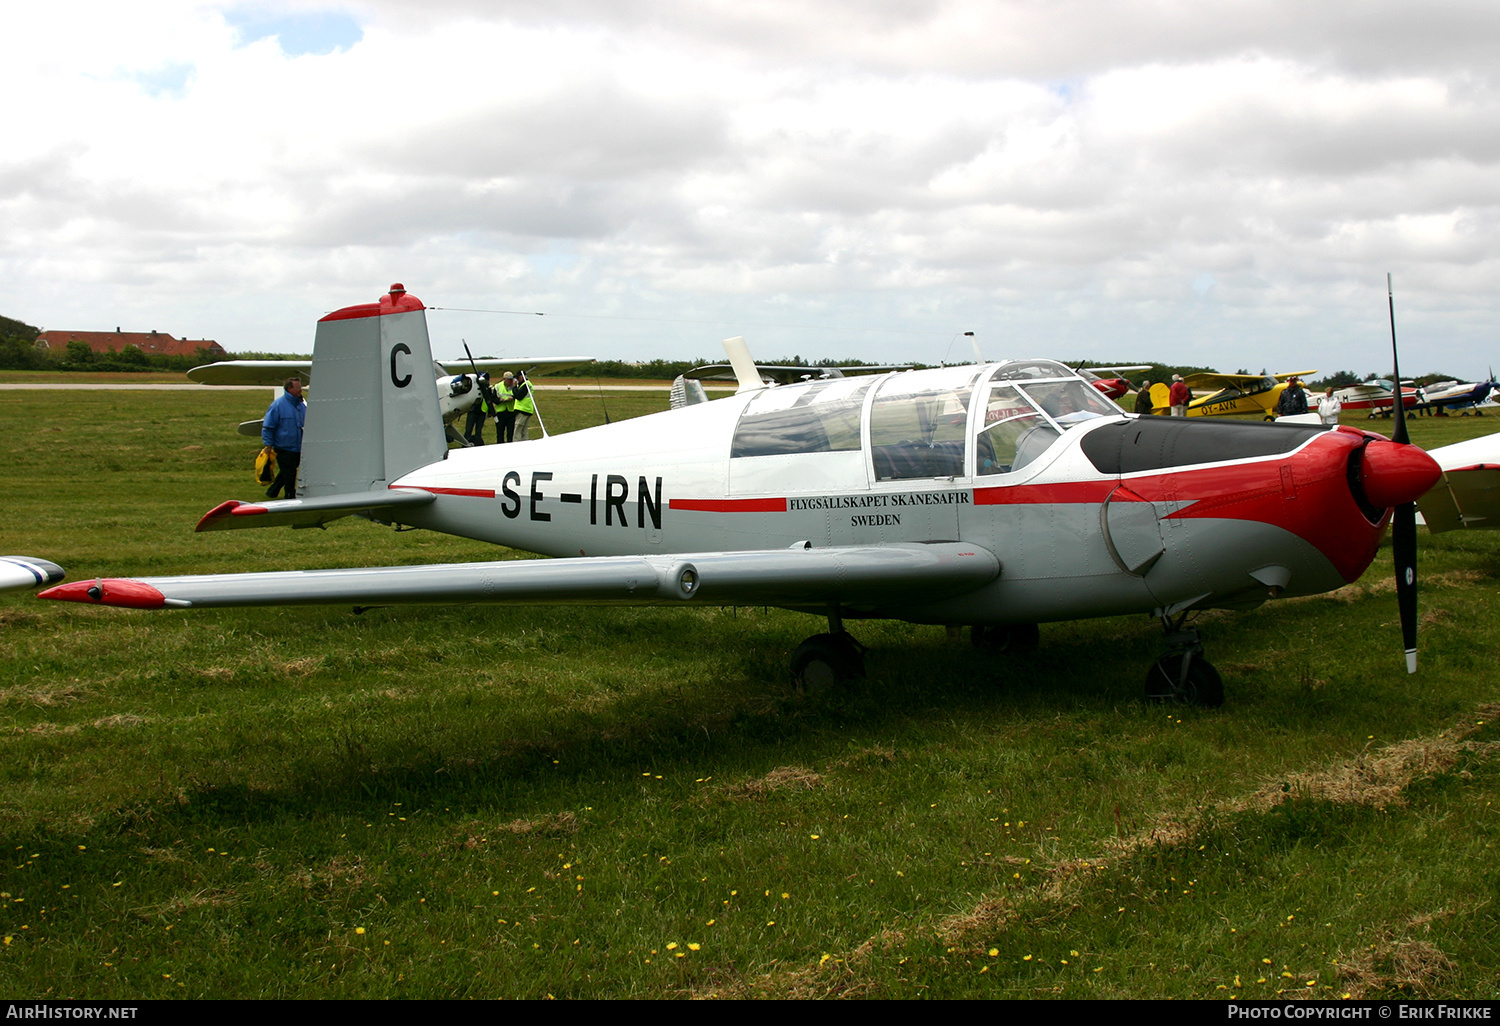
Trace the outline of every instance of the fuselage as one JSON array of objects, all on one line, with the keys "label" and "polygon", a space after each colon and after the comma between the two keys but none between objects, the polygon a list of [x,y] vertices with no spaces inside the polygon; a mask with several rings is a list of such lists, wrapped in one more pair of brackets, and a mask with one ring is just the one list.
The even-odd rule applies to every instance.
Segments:
[{"label": "fuselage", "polygon": [[1213,606],[1248,607],[1276,594],[1315,594],[1357,579],[1372,559],[1386,523],[1386,511],[1364,509],[1351,487],[1351,464],[1369,437],[1347,430],[1128,416],[1061,364],[1035,360],[812,382],[742,393],[720,400],[536,441],[462,450],[403,476],[390,487],[435,492],[432,505],[400,515],[404,523],[555,556],[616,555],[963,541],[996,553],[1002,566],[999,580],[960,599],[910,606],[852,604],[848,611],[938,623],[1014,623]]}]

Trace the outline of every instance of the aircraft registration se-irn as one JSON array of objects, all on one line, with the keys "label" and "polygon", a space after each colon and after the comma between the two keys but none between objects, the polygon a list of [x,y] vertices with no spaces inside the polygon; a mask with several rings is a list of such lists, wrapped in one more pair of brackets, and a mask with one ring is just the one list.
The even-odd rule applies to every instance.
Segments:
[{"label": "aircraft registration se-irn", "polygon": [[[1440,469],[1422,449],[1360,430],[1126,415],[1079,374],[1050,359],[1027,359],[766,386],[740,339],[726,344],[741,387],[733,396],[526,443],[449,450],[434,389],[418,382],[431,360],[423,304],[394,290],[378,302],[339,309],[318,322],[313,364],[318,387],[308,406],[298,500],[223,504],[204,515],[197,530],[316,525],[350,515],[513,546],[557,558],[439,565],[76,581],[46,590],[41,597],[145,609],[293,604],[510,603],[773,605],[826,617],[828,629],[805,640],[792,655],[792,671],[810,687],[862,674],[864,650],[844,628],[849,619],[877,617],[970,628],[977,643],[1018,648],[1036,644],[1038,623],[1132,613],[1154,614],[1166,629],[1166,654],[1148,671],[1148,698],[1221,704],[1224,686],[1185,619],[1196,609],[1256,607],[1270,598],[1321,593],[1358,579],[1372,560],[1395,507],[1410,503],[1437,482]],[[1410,630],[1415,630],[1415,557],[1397,583],[1411,598]],[[1415,633],[1408,640],[1408,668],[1415,667]]]}]

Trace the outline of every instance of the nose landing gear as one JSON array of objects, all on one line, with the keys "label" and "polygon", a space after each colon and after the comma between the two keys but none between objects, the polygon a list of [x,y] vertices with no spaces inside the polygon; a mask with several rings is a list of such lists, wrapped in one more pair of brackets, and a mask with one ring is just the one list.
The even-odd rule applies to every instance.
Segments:
[{"label": "nose landing gear", "polygon": [[1167,633],[1166,639],[1168,653],[1156,661],[1147,675],[1144,694],[1147,701],[1160,704],[1180,704],[1211,708],[1221,707],[1224,700],[1223,682],[1217,670],[1203,656],[1203,648],[1197,629],[1183,629],[1181,621],[1174,625],[1163,617]]}]

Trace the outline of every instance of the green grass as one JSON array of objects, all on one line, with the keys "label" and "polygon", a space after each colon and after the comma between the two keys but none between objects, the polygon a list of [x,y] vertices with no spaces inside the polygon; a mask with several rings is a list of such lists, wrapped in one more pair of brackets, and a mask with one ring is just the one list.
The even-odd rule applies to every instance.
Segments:
[{"label": "green grass", "polygon": [[[0,990],[19,997],[988,996],[1140,997],[1492,995],[1500,957],[1496,741],[1500,534],[1422,535],[1422,672],[1404,674],[1386,549],[1365,580],[1339,593],[1199,619],[1209,654],[1227,679],[1228,704],[1215,712],[1145,706],[1137,696],[1161,629],[1144,617],[1044,625],[1041,650],[1023,658],[986,656],[930,627],[861,622],[870,679],[851,691],[812,701],[791,692],[784,660],[819,621],[778,610],[537,608],[275,609],[149,613],[0,599],[0,956]],[[497,558],[511,553],[464,540],[343,521],[326,530],[192,534],[197,516],[226,497],[252,498],[252,443],[231,433],[265,398],[242,393],[0,393],[0,550],[53,557],[74,577]],[[602,419],[597,394],[543,393],[548,423],[565,430]],[[1434,446],[1485,432],[1496,420],[1413,420],[1417,442]],[[663,394],[610,394],[613,419],[661,408]]]}]

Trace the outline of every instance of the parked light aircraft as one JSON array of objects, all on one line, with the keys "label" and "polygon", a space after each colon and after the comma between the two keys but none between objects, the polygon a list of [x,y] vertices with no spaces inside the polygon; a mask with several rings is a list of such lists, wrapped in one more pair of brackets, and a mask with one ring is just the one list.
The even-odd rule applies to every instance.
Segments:
[{"label": "parked light aircraft", "polygon": [[[1192,398],[1188,404],[1187,416],[1207,416],[1260,413],[1268,420],[1273,419],[1281,395],[1293,378],[1305,379],[1318,371],[1312,370],[1269,375],[1204,372],[1184,376],[1184,383],[1195,393],[1209,390],[1209,394]],[[1164,415],[1170,412],[1169,383],[1155,383],[1150,390],[1155,413]]]},{"label": "parked light aircraft", "polygon": [[1167,652],[1149,672],[1148,696],[1216,705],[1223,685],[1185,619],[1195,609],[1255,607],[1272,597],[1319,593],[1358,579],[1375,554],[1394,507],[1427,491],[1441,473],[1424,451],[1359,430],[1128,416],[1069,368],[1049,360],[1031,359],[767,387],[747,373],[732,397],[518,445],[448,450],[433,392],[411,386],[430,359],[423,306],[407,294],[330,313],[318,323],[314,362],[321,386],[309,402],[298,500],[222,504],[202,517],[198,530],[315,525],[350,515],[510,545],[560,558],[342,570],[85,580],[52,588],[41,597],[146,609],[292,604],[494,603],[769,604],[827,617],[828,630],[804,640],[792,657],[793,672],[808,683],[860,675],[863,649],[843,628],[846,618],[879,617],[971,628],[976,642],[1001,646],[1034,644],[1039,622],[1145,612],[1167,628]]},{"label": "parked light aircraft", "polygon": [[[1335,395],[1340,399],[1342,411],[1369,410],[1368,417],[1372,419],[1378,415],[1390,416],[1394,405],[1393,381],[1386,379],[1372,379],[1361,384],[1336,390]],[[1408,381],[1402,384],[1402,397],[1403,407],[1408,410],[1418,405],[1421,401],[1418,389]]]},{"label": "parked light aircraft", "polygon": [[1443,382],[1425,386],[1426,405],[1438,410],[1438,416],[1448,415],[1448,411],[1458,410],[1465,417],[1471,408],[1476,416],[1484,416],[1483,411],[1478,408],[1500,385],[1495,381],[1492,370],[1489,380],[1475,383]]}]

